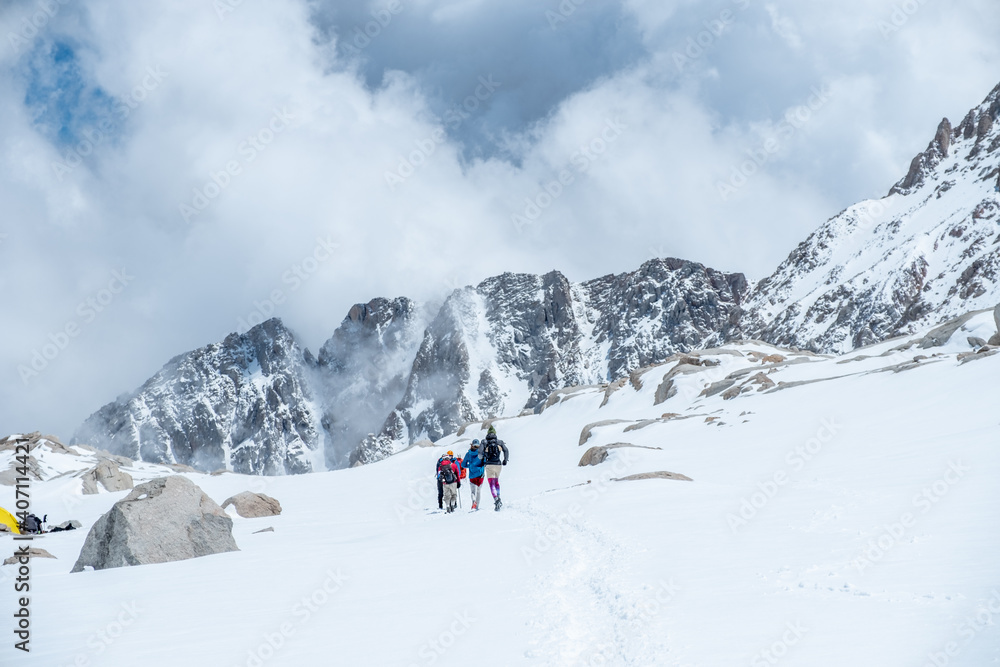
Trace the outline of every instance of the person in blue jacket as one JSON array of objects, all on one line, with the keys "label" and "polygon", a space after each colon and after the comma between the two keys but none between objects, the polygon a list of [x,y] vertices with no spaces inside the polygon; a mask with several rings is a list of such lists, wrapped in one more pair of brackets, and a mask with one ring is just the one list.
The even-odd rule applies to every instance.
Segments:
[{"label": "person in blue jacket", "polygon": [[478,439],[474,439],[469,450],[461,462],[462,467],[468,470],[468,475],[470,483],[470,490],[472,501],[472,509],[477,511],[480,499],[481,487],[483,481],[485,466],[483,459],[480,452],[480,443]]}]

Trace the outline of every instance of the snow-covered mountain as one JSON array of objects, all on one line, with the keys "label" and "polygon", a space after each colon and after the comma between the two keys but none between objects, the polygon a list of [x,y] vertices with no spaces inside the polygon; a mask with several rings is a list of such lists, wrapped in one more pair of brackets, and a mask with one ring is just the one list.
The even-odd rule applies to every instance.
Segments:
[{"label": "snow-covered mountain", "polygon": [[664,360],[676,352],[711,346],[725,340],[739,319],[740,305],[748,286],[742,274],[724,274],[696,263],[673,259],[655,259],[635,271],[575,284],[556,271],[545,275],[505,274],[452,293],[428,328],[415,359],[405,395],[379,432],[365,439],[351,461],[366,463],[383,458],[420,439],[438,439],[471,421],[516,415],[539,406],[552,392],[566,386],[592,384],[618,379],[639,367]]},{"label": "snow-covered mountain", "polygon": [[86,443],[132,458],[163,463],[182,463],[209,471],[221,468],[259,474],[299,473],[375,461],[402,449],[418,439],[439,438],[470,420],[514,415],[534,408],[554,390],[570,385],[600,383],[682,351],[719,343],[738,321],[739,305],[748,287],[742,274],[724,274],[691,262],[652,259],[636,271],[574,285],[556,271],[543,276],[505,274],[454,292],[426,326],[421,308],[408,299],[377,299],[354,306],[315,359],[276,318],[243,333],[175,358],[137,391],[122,397],[91,415],[72,441]]},{"label": "snow-covered mountain", "polygon": [[675,354],[741,339],[757,339],[783,346],[840,353],[939,323],[960,313],[994,306],[1000,299],[1000,166],[1000,85],[955,128],[944,119],[927,150],[915,157],[907,175],[881,200],[860,202],[834,217],[798,246],[776,272],[751,288],[742,274],[719,272],[696,263],[673,259],[653,259],[635,271],[573,284],[557,271],[544,275],[504,274],[453,292],[434,314],[405,299],[377,299],[355,306],[315,359],[277,319],[173,360],[139,390],[108,405],[89,418],[74,439],[134,458],[264,474],[292,473],[378,461],[422,439],[437,440],[470,422],[538,410],[553,392],[565,387],[612,382]]},{"label": "snow-covered mountain", "polygon": [[316,377],[317,389],[324,405],[322,424],[327,440],[327,464],[334,469],[349,464],[351,455],[365,437],[380,430],[387,416],[403,398],[416,354],[423,340],[425,319],[418,305],[406,298],[390,300],[378,298],[366,303],[353,306],[344,321],[319,351]]},{"label": "snow-covered mountain", "polygon": [[73,443],[84,443],[140,461],[184,464],[206,471],[225,469],[244,473],[269,475],[307,472],[323,468],[324,444],[319,408],[310,371],[317,363],[309,352],[300,347],[292,333],[274,318],[241,335],[233,333],[221,342],[175,357],[136,391],[122,396],[90,416],[73,438]]},{"label": "snow-covered mountain", "polygon": [[782,345],[792,345],[819,351],[840,352],[910,332],[972,310],[994,306],[1000,298],[1000,150],[1000,85],[955,128],[944,118],[928,148],[913,159],[908,173],[883,199],[860,202],[835,216],[797,247],[774,274],[758,283],[747,303],[744,330],[751,336]]}]

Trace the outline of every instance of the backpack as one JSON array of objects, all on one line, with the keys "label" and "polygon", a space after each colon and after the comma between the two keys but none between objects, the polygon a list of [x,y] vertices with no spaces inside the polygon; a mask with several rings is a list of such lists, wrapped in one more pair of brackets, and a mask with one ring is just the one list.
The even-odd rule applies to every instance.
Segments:
[{"label": "backpack", "polygon": [[500,460],[502,452],[501,448],[496,440],[487,440],[484,450],[485,457],[487,461],[493,461]]},{"label": "backpack", "polygon": [[445,484],[450,484],[456,482],[456,477],[450,460],[445,459],[440,462],[438,470],[441,481]]},{"label": "backpack", "polygon": [[43,520],[33,514],[29,514],[23,522],[21,528],[22,532],[27,533],[41,533]]}]

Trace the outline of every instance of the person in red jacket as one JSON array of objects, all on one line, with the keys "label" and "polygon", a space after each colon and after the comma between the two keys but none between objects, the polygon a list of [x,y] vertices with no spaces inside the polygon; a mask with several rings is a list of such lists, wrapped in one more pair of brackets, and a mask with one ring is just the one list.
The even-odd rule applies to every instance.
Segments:
[{"label": "person in red jacket", "polygon": [[443,457],[439,460],[437,476],[439,485],[442,490],[444,510],[449,513],[454,512],[457,506],[458,490],[460,487],[460,469],[453,456],[451,458]]},{"label": "person in red jacket", "polygon": [[453,451],[449,450],[447,453],[439,458],[436,465],[437,486],[438,498],[438,503],[439,509],[444,509],[443,504],[443,499],[444,489],[439,471],[442,461],[450,461],[453,463],[457,464],[460,470],[460,479],[464,477],[463,472],[460,467],[460,460],[455,456]]}]

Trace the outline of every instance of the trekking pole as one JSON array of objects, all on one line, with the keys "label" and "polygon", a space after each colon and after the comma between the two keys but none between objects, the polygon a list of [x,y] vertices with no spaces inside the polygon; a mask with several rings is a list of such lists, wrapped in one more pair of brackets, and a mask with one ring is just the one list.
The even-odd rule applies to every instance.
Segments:
[{"label": "trekking pole", "polygon": [[461,495],[459,491],[456,491],[458,498],[459,507],[460,509],[462,508],[461,499]]}]

